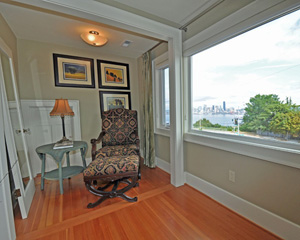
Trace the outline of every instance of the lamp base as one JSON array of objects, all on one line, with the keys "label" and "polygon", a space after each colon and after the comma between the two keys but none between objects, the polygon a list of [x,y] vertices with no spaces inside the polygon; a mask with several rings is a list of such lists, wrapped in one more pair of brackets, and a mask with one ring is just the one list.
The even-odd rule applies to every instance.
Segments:
[{"label": "lamp base", "polygon": [[57,142],[57,143],[61,143],[69,141],[71,142],[73,141],[71,141],[64,136],[62,139]]},{"label": "lamp base", "polygon": [[68,139],[65,137],[62,138],[62,139],[56,142],[56,144],[59,144],[70,145],[68,144],[72,145],[73,143],[73,141]]},{"label": "lamp base", "polygon": [[73,147],[73,141],[68,139],[64,137],[62,137],[64,138],[55,143],[54,147],[53,148],[53,149],[57,149],[66,148]]}]

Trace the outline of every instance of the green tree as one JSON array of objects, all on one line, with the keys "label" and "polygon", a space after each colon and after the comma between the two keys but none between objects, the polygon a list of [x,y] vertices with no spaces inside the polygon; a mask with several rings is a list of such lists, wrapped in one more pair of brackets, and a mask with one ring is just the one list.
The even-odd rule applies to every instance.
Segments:
[{"label": "green tree", "polygon": [[203,119],[201,119],[197,121],[193,124],[194,128],[207,127],[212,127],[214,126],[210,121],[205,118]]},{"label": "green tree", "polygon": [[201,126],[204,127],[213,127],[213,124],[207,119],[205,118],[201,120]]},{"label": "green tree", "polygon": [[256,131],[260,130],[264,131],[268,131],[270,130],[270,126],[269,125],[276,111],[281,108],[282,103],[279,98],[278,95],[273,94],[265,95],[261,95],[259,94],[254,97],[250,98],[250,102],[246,104],[245,113],[244,117],[243,118],[243,124],[242,129],[246,130],[247,131]]},{"label": "green tree", "polygon": [[201,119],[195,122],[193,125],[194,128],[216,128],[223,129],[230,131],[232,130],[232,127],[228,129],[228,127],[224,126],[221,125],[217,123],[215,124],[211,123],[208,119],[204,118],[202,119]]},{"label": "green tree", "polygon": [[261,95],[259,94],[254,97],[250,98],[250,102],[246,104],[245,113],[243,118],[243,122],[244,122],[240,128],[243,131],[256,131],[260,130],[264,131],[268,131],[285,135],[286,139],[290,136],[298,137],[300,133],[300,111],[299,106],[293,104],[291,98],[287,97],[285,103],[279,100],[278,96],[274,94],[266,95]]},{"label": "green tree", "polygon": [[287,140],[289,136],[290,135],[294,137],[299,137],[300,131],[300,112],[295,109],[296,108],[291,108],[289,112],[279,112],[275,114],[270,123],[270,130],[275,133],[285,134],[286,138]]}]

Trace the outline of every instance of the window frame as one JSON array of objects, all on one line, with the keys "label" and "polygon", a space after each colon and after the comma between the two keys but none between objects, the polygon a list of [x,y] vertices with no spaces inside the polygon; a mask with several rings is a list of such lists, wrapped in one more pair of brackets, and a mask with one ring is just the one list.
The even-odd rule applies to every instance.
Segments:
[{"label": "window frame", "polygon": [[164,81],[164,69],[169,68],[168,53],[168,52],[165,53],[152,60],[152,69],[153,91],[153,97],[154,127],[154,133],[157,134],[165,136],[170,136],[170,124],[166,125],[162,123],[165,122],[165,117],[163,113],[164,109],[165,109],[164,92],[165,88]]},{"label": "window frame", "polygon": [[[184,54],[184,59],[185,79],[184,83],[185,88],[184,92],[186,96],[184,99],[185,103],[185,126],[184,141],[226,151],[251,157],[300,169],[300,162],[299,158],[300,152],[300,144],[289,143],[272,140],[260,139],[243,136],[239,136],[222,133],[203,131],[192,129],[192,104],[193,98],[191,88],[192,90],[192,73],[191,56],[240,35],[245,32],[260,26],[270,21],[274,20],[299,9],[299,3],[285,8],[279,9],[271,14],[267,8],[265,15],[259,20],[252,14],[253,18],[248,17],[247,21],[243,22],[235,16],[229,17],[225,20],[234,19],[239,23],[230,27],[225,27],[226,21],[220,22],[214,25],[205,31],[185,41],[183,45]],[[250,14],[251,10],[245,8],[239,12],[240,16]],[[220,29],[227,29],[221,32]],[[271,0],[267,2],[271,5]],[[206,41],[208,40],[211,34],[210,41]],[[244,10],[245,14],[241,14]]]}]

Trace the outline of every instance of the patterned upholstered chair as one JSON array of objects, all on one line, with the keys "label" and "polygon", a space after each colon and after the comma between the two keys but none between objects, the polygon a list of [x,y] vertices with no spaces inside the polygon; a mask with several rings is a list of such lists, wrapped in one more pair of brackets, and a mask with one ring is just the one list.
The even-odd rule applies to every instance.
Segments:
[{"label": "patterned upholstered chair", "polygon": [[[137,111],[118,108],[103,112],[102,117],[102,131],[97,139],[91,139],[92,149],[92,161],[88,167],[83,172],[84,179],[87,189],[92,193],[100,197],[100,199],[94,203],[87,204],[89,209],[98,205],[106,199],[115,197],[119,197],[131,202],[137,201],[137,197],[133,198],[128,197],[125,193],[126,192],[133,187],[138,186],[137,180],[140,179],[140,156],[137,117]],[[102,142],[102,148],[97,150],[97,144]],[[99,184],[105,185],[100,187]]]}]

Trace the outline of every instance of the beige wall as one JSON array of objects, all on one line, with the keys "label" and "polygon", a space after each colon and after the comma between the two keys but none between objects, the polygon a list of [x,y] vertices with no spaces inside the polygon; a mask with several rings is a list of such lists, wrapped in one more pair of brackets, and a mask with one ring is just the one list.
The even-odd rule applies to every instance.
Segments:
[{"label": "beige wall", "polygon": [[[6,22],[0,13],[0,36],[5,43],[10,49],[12,51],[15,75],[17,77],[18,64],[17,63],[17,40],[14,34],[9,26]],[[10,66],[9,63],[7,56],[0,51],[0,54],[3,67],[6,90],[7,96],[9,101],[15,100],[12,83]]]},{"label": "beige wall", "polygon": [[18,69],[17,64],[17,40],[15,35],[1,14],[0,15],[0,36],[8,46],[11,50],[13,54],[15,68]]},{"label": "beige wall", "polygon": [[161,135],[155,134],[155,153],[156,157],[169,163],[170,163],[170,137],[163,136]]},{"label": "beige wall", "polygon": [[[78,49],[71,48],[64,46],[18,39],[18,46],[19,74],[19,83],[20,99],[26,99],[49,100],[63,97],[72,100],[79,100],[80,104],[81,132],[82,140],[87,141],[89,144],[91,138],[97,137],[101,129],[101,123],[99,99],[98,79],[97,74],[96,59],[102,59],[112,61],[127,63],[129,64],[131,101],[132,109],[139,109],[138,92],[137,59],[120,57],[107,54],[103,54],[97,50],[97,52],[95,52],[92,46],[91,51],[87,51]],[[53,67],[53,53],[64,54],[68,55],[86,57],[94,59],[95,74],[96,88],[93,89],[89,88],[55,87]],[[90,148],[88,151],[88,158],[90,155]]]},{"label": "beige wall", "polygon": [[[254,204],[272,212],[297,224],[300,224],[300,169],[285,166],[258,159],[249,157],[191,143],[184,143],[185,172],[186,171],[219,187]],[[237,182],[233,183],[228,180],[229,169],[235,171]]]}]

